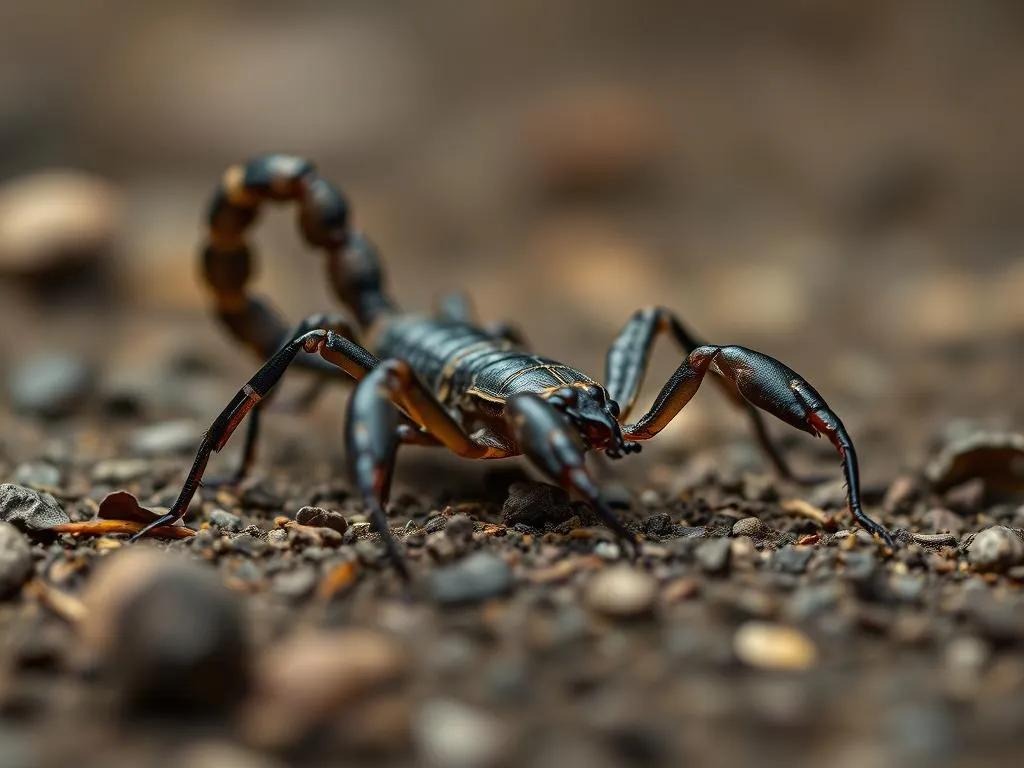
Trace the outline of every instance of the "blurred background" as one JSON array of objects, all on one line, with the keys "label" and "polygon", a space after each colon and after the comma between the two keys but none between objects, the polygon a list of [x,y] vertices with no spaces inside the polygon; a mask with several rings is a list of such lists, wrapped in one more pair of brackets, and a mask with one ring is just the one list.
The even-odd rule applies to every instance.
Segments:
[{"label": "blurred background", "polygon": [[[208,318],[194,253],[203,205],[225,166],[256,153],[281,150],[310,157],[350,195],[357,225],[380,243],[396,296],[408,307],[427,307],[438,293],[456,285],[470,290],[485,318],[519,321],[536,347],[600,374],[605,346],[634,308],[655,302],[674,307],[702,336],[719,343],[742,343],[782,358],[818,386],[859,435],[904,419],[886,438],[912,448],[932,425],[954,416],[1014,418],[1022,408],[1012,374],[1024,321],[1022,174],[1024,103],[1019,99],[1024,12],[1013,0],[869,2],[782,0],[770,4],[546,0],[496,3],[177,2],[39,0],[0,7],[0,270],[4,274],[1,337],[7,373],[44,351],[93,361],[101,377],[155,369],[160,358],[187,341],[242,377],[253,367]],[[293,212],[274,211],[255,234],[261,268],[260,284],[292,318],[336,306],[292,227]],[[709,397],[704,414],[685,417],[697,441],[713,432],[719,404]],[[665,352],[652,382],[673,368],[673,351]]]}]

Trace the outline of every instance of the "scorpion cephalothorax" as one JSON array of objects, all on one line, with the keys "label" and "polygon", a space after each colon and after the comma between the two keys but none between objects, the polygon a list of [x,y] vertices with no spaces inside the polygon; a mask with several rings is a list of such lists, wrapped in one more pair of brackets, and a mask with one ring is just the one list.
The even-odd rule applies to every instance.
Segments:
[{"label": "scorpion cephalothorax", "polygon": [[[232,480],[240,480],[253,462],[260,412],[275,385],[291,364],[334,375],[341,371],[358,383],[349,401],[345,432],[348,465],[355,485],[369,509],[370,518],[402,575],[408,578],[408,569],[389,527],[385,512],[398,445],[443,446],[465,458],[492,459],[523,455],[552,480],[585,500],[622,541],[637,545],[636,536],[619,521],[602,494],[584,462],[588,449],[616,458],[640,450],[640,443],[658,434],[690,400],[709,371],[751,419],[759,443],[781,476],[796,479],[770,438],[758,408],[809,434],[827,436],[842,457],[849,507],[857,522],[892,546],[890,535],[861,509],[857,457],[844,425],[810,384],[780,361],[744,347],[708,345],[697,340],[669,309],[641,308],[629,319],[608,353],[604,386],[567,364],[532,354],[512,326],[476,324],[465,298],[446,296],[435,317],[403,313],[386,294],[382,269],[372,243],[349,227],[349,207],[343,195],[303,159],[275,154],[260,157],[227,170],[207,210],[208,237],[202,251],[204,276],[213,293],[218,316],[235,337],[267,361],[218,416],[203,439],[181,493],[169,511],[145,530],[179,520],[197,489],[211,453],[220,450],[247,414],[250,418],[241,465]],[[357,332],[343,317],[312,315],[292,331],[263,298],[248,293],[252,255],[244,236],[264,201],[296,201],[299,207],[299,226],[308,244],[323,251],[328,281],[365,336],[374,338],[373,353],[356,342]],[[655,339],[664,333],[673,337],[686,355],[647,412],[634,422],[628,421],[644,376]]]}]

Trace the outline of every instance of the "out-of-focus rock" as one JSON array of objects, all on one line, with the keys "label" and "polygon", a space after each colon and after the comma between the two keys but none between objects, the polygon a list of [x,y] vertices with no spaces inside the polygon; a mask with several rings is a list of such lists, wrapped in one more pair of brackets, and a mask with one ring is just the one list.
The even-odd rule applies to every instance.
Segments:
[{"label": "out-of-focus rock", "polygon": [[503,558],[491,552],[481,551],[472,554],[457,562],[435,570],[430,575],[430,592],[436,601],[445,605],[467,604],[480,602],[509,593],[515,587],[511,569]]},{"label": "out-of-focus rock", "polygon": [[628,566],[616,566],[603,571],[593,577],[588,586],[586,593],[586,601],[591,609],[606,616],[618,619],[634,619],[650,615],[653,611],[657,592],[657,581],[647,573]]},{"label": "out-of-focus rock", "polygon": [[115,684],[125,716],[155,714],[183,718],[230,715],[247,690],[250,676],[250,654],[240,612],[231,595],[217,581],[213,573],[188,560],[138,546],[113,557],[92,579],[83,598],[89,612],[82,628],[84,647],[95,656]]},{"label": "out-of-focus rock", "polygon": [[936,490],[943,491],[976,478],[984,481],[986,491],[1024,493],[1024,435],[1010,432],[974,431],[969,434],[956,436],[947,440],[939,452],[926,466],[924,472],[926,478]]},{"label": "out-of-focus rock", "polygon": [[33,490],[16,484],[0,484],[0,519],[24,530],[48,530],[57,525],[68,523],[70,519],[57,500],[50,494]]},{"label": "out-of-focus rock", "polygon": [[367,629],[347,629],[332,631],[299,633],[283,641],[263,655],[257,666],[255,685],[243,715],[243,728],[248,742],[266,748],[276,748],[291,745],[335,718],[349,715],[369,705],[380,695],[391,695],[408,674],[409,662],[405,650],[389,635]]},{"label": "out-of-focus rock", "polygon": [[793,628],[760,621],[749,621],[738,629],[733,638],[733,650],[739,660],[752,667],[770,670],[804,670],[815,666],[818,660],[818,652],[814,643],[802,633]]},{"label": "out-of-focus rock", "polygon": [[996,525],[985,529],[964,539],[962,545],[966,550],[968,562],[978,571],[1003,571],[1024,561],[1024,542],[1014,529]]},{"label": "out-of-focus rock", "polygon": [[578,87],[568,92],[556,93],[537,106],[527,130],[528,161],[535,173],[535,184],[543,191],[563,195],[592,195],[622,191],[643,182],[656,174],[665,144],[662,128],[663,122],[657,103],[640,90],[604,86]]},{"label": "out-of-focus rock", "polygon": [[192,452],[198,447],[203,430],[192,420],[175,420],[150,425],[136,429],[132,436],[130,446],[135,453],[146,456],[153,456]]},{"label": "out-of-focus rock", "polygon": [[26,537],[12,525],[8,523],[0,523],[0,598],[6,598],[17,593],[30,575],[33,567],[31,551]]},{"label": "out-of-focus rock", "polygon": [[69,415],[79,408],[89,393],[93,380],[93,372],[91,366],[83,360],[74,356],[48,353],[34,356],[19,362],[10,373],[8,384],[9,396],[15,409],[47,418],[56,418]]},{"label": "out-of-focus rock", "polygon": [[511,735],[506,725],[499,719],[454,700],[430,700],[422,706],[413,722],[413,734],[418,753],[423,764],[432,768],[489,768],[503,763],[508,749],[511,745]]},{"label": "out-of-focus rock", "polygon": [[53,273],[67,267],[98,260],[110,251],[117,237],[121,220],[121,198],[115,187],[107,181],[86,173],[69,170],[47,170],[10,181],[0,187],[0,274],[31,276]]}]

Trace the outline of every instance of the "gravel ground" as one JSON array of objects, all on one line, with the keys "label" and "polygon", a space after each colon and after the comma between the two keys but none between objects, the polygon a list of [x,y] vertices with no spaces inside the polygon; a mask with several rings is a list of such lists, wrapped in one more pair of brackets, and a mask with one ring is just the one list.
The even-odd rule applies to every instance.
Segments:
[{"label": "gravel ground", "polygon": [[[672,483],[607,480],[620,515],[645,539],[640,558],[628,563],[609,532],[558,490],[529,479],[515,463],[483,467],[411,457],[391,517],[412,565],[414,584],[404,589],[337,471],[338,450],[324,450],[303,417],[275,416],[263,452],[275,459],[238,488],[203,490],[185,522],[199,533],[189,538],[126,546],[126,535],[82,536],[52,532],[61,524],[95,519],[108,492],[126,488],[147,506],[166,506],[174,496],[199,428],[193,420],[95,422],[85,415],[74,422],[74,455],[61,455],[61,441],[36,446],[41,458],[13,466],[1,491],[0,584],[4,632],[0,686],[0,765],[63,764],[86,753],[90,764],[204,766],[374,764],[452,766],[555,765],[675,765],[690,759],[705,765],[969,765],[1014,756],[1024,711],[1024,612],[1018,584],[1024,579],[1024,511],[1004,495],[1012,476],[978,451],[1015,451],[1021,438],[967,432],[917,473],[901,474],[868,493],[868,509],[896,530],[895,553],[849,527],[838,479],[807,490],[758,472],[756,455],[737,470],[714,451],[674,466],[655,453],[643,471]],[[448,496],[438,497],[438,466],[444,467]]]}]

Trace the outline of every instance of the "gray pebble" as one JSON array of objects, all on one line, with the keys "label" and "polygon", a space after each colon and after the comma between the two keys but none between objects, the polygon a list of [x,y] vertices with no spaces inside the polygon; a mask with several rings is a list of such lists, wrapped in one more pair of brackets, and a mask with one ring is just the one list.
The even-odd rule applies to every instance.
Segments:
[{"label": "gray pebble", "polygon": [[332,529],[340,534],[344,534],[350,525],[340,512],[313,506],[303,506],[296,514],[296,521],[301,524],[315,527]]},{"label": "gray pebble", "polygon": [[221,508],[215,508],[208,514],[208,519],[211,524],[222,530],[234,533],[240,532],[243,527],[243,522],[240,517]]},{"label": "gray pebble", "polygon": [[911,604],[915,604],[920,602],[923,596],[926,586],[926,582],[924,578],[920,576],[908,575],[901,575],[897,574],[892,576],[889,581],[889,590],[893,598],[900,602]]},{"label": "gray pebble", "polygon": [[474,528],[474,522],[468,515],[460,513],[449,517],[445,530],[447,536],[455,543],[466,543],[472,536]]},{"label": "gray pebble", "polygon": [[312,567],[299,567],[290,571],[279,574],[274,578],[272,588],[275,594],[290,599],[299,600],[308,596],[314,589],[318,581],[318,571]]},{"label": "gray pebble", "polygon": [[1002,526],[993,526],[979,532],[967,545],[967,561],[979,571],[1003,571],[1024,561],[1024,543],[1013,530]]},{"label": "gray pebble", "polygon": [[33,571],[33,564],[31,550],[27,540],[21,532],[10,523],[0,523],[0,598],[7,598],[18,593]]},{"label": "gray pebble", "polygon": [[732,536],[748,536],[754,539],[762,537],[768,530],[764,523],[760,518],[752,516],[739,520],[733,525],[732,532]]},{"label": "gray pebble", "polygon": [[433,699],[425,702],[413,718],[412,733],[418,756],[417,764],[424,765],[430,768],[488,768],[504,763],[507,751],[511,744],[511,737],[507,726],[498,718],[452,699]]},{"label": "gray pebble", "polygon": [[45,354],[25,360],[16,367],[9,379],[9,395],[15,410],[22,411],[49,418],[54,418],[69,415],[78,409],[87,395],[92,381],[92,371],[87,363],[75,357],[53,354]]},{"label": "gray pebble", "polygon": [[135,453],[146,456],[152,456],[191,452],[195,450],[201,437],[201,430],[195,422],[188,420],[175,420],[142,427],[134,431],[130,443],[131,448]]},{"label": "gray pebble", "polygon": [[61,471],[51,463],[39,461],[20,464],[15,470],[12,479],[16,484],[46,488],[57,488],[61,482]]},{"label": "gray pebble", "polygon": [[805,572],[814,551],[811,547],[802,547],[791,545],[786,545],[774,553],[771,558],[772,567],[782,572],[794,574],[801,574]]},{"label": "gray pebble", "polygon": [[795,591],[789,599],[785,607],[785,614],[791,621],[800,622],[813,618],[832,610],[838,603],[844,593],[838,584],[826,584],[801,588]]},{"label": "gray pebble", "polygon": [[430,590],[433,597],[439,603],[448,605],[478,602],[509,593],[514,586],[511,568],[503,558],[489,552],[482,551],[473,554],[458,562],[433,571],[430,577]]},{"label": "gray pebble", "polygon": [[710,539],[700,544],[697,548],[695,554],[697,563],[704,572],[710,574],[723,574],[728,571],[731,552],[731,540],[725,537]]},{"label": "gray pebble", "polygon": [[24,530],[47,530],[55,526],[68,523],[70,519],[57,500],[50,494],[33,490],[19,485],[7,483],[0,485],[0,520],[14,525]]},{"label": "gray pebble", "polygon": [[92,478],[95,483],[121,485],[141,478],[150,472],[152,466],[147,459],[129,458],[127,459],[111,459],[100,461],[93,467]]},{"label": "gray pebble", "polygon": [[615,543],[607,541],[598,541],[594,547],[594,554],[603,559],[609,561],[614,561],[619,559],[621,555],[620,547]]}]

